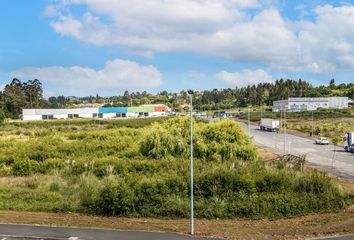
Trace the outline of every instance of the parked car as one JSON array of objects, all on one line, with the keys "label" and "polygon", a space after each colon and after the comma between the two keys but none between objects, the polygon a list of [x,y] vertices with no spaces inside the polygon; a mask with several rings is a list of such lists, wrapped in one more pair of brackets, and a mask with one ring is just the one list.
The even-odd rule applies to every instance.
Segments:
[{"label": "parked car", "polygon": [[315,139],[315,143],[321,145],[328,145],[329,143],[328,139],[324,137],[320,137],[320,138]]}]

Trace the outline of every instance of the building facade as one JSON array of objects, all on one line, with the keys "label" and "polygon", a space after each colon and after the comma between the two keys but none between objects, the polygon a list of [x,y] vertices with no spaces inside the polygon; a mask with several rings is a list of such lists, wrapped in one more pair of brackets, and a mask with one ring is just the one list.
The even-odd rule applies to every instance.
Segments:
[{"label": "building facade", "polygon": [[110,107],[88,108],[61,109],[23,109],[22,118],[25,121],[43,120],[62,119],[85,118],[109,119],[112,118],[125,118],[148,117],[158,117],[167,116],[170,110],[167,106],[162,104],[153,105],[134,107]]},{"label": "building facade", "polygon": [[348,97],[328,97],[326,98],[290,98],[287,100],[283,100],[275,101],[273,102],[273,106],[272,108],[273,112],[276,112],[284,110],[294,112],[307,111],[311,111],[316,110],[320,108],[328,109],[330,108],[335,109],[339,109],[348,108],[349,101]]}]

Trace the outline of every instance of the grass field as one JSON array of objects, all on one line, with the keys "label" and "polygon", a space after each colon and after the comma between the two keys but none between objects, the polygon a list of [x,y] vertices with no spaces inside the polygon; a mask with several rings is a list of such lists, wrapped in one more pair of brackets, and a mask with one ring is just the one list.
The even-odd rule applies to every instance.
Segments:
[{"label": "grass field", "polygon": [[[0,127],[0,209],[7,210],[61,212],[72,212],[102,215],[145,217],[188,217],[189,211],[189,130],[189,118],[164,118],[162,119],[141,119],[118,121],[76,120],[72,121],[22,122],[8,123]],[[303,171],[299,168],[281,165],[267,166],[261,161],[250,139],[234,121],[224,120],[211,123],[195,122],[194,126],[195,184],[195,204],[196,216],[200,218],[277,218],[294,216],[326,211],[339,211],[354,203],[354,195],[339,185],[326,175],[315,171]]]}]

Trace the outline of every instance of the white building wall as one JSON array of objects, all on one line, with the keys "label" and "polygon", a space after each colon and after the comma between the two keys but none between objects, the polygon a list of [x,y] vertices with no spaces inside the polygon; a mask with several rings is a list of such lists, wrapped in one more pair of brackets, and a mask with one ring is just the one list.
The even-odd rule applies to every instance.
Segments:
[{"label": "white building wall", "polygon": [[56,119],[67,119],[68,118],[68,114],[55,114],[54,117]]},{"label": "white building wall", "polygon": [[149,112],[149,117],[157,117],[166,116],[166,113],[164,112],[151,112],[150,114]]},{"label": "white building wall", "polygon": [[116,113],[103,113],[103,118],[105,119],[116,118]]},{"label": "white building wall", "polygon": [[[94,115],[97,115],[96,119],[100,116],[98,108],[80,108],[76,109],[23,109],[23,120],[28,121],[39,120],[43,120],[43,115],[52,115],[54,119],[67,119],[70,117],[67,115],[78,115],[79,118],[94,118]],[[139,112],[127,112],[126,115],[127,118],[148,117],[157,117],[166,116],[166,112],[149,112],[147,116],[139,116]],[[103,113],[101,118],[106,119],[117,118],[116,113]]]},{"label": "white building wall", "polygon": [[272,110],[273,112],[277,112],[285,109],[289,109],[289,104],[288,100],[278,100],[280,101],[275,101],[273,102],[273,106]]},{"label": "white building wall", "polygon": [[29,115],[23,115],[23,120],[25,121],[29,121],[42,120],[42,116],[40,115],[31,115],[27,114]]},{"label": "white building wall", "polygon": [[349,98],[347,97],[330,97],[329,100],[329,108],[340,108],[338,109],[347,108],[349,105]]},{"label": "white building wall", "polygon": [[276,112],[284,109],[288,109],[290,111],[311,111],[316,110],[320,108],[324,108],[326,109],[330,108],[339,109],[346,108],[349,106],[349,102],[347,97],[330,97],[328,98],[290,98],[287,100],[274,101],[273,104],[273,112]]}]

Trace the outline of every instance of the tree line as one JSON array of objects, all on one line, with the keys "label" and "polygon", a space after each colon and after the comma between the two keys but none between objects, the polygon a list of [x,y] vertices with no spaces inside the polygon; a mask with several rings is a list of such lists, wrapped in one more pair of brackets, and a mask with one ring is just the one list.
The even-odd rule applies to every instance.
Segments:
[{"label": "tree line", "polygon": [[[174,92],[163,91],[157,94],[152,94],[145,91],[141,92],[131,92],[125,91],[124,94],[110,97],[92,96],[81,97],[55,96],[44,99],[42,84],[38,79],[30,80],[23,82],[15,78],[8,84],[0,94],[0,120],[6,118],[19,119],[23,108],[62,108],[86,106],[94,104],[109,107],[136,106],[146,104],[152,104],[161,103],[167,105],[176,111],[183,111],[183,108],[187,106],[189,99],[186,91]],[[354,83],[347,84],[343,83],[337,85],[334,79],[330,80],[328,86],[320,86],[314,87],[308,82],[301,79],[297,80],[287,79],[279,79],[272,83],[260,83],[256,85],[250,85],[246,87],[240,87],[221,89],[216,89],[200,91],[195,91],[194,96],[194,105],[197,110],[209,110],[230,109],[246,107],[265,106],[271,106],[273,101],[285,99],[292,97],[313,97],[346,96],[354,100]]]},{"label": "tree line", "polygon": [[43,106],[45,101],[43,98],[43,94],[42,83],[38,79],[30,80],[26,82],[22,82],[18,79],[14,78],[11,82],[5,86],[3,92],[0,92],[0,118],[4,119],[6,117],[10,118],[15,119],[19,118],[23,108],[39,108]]}]

